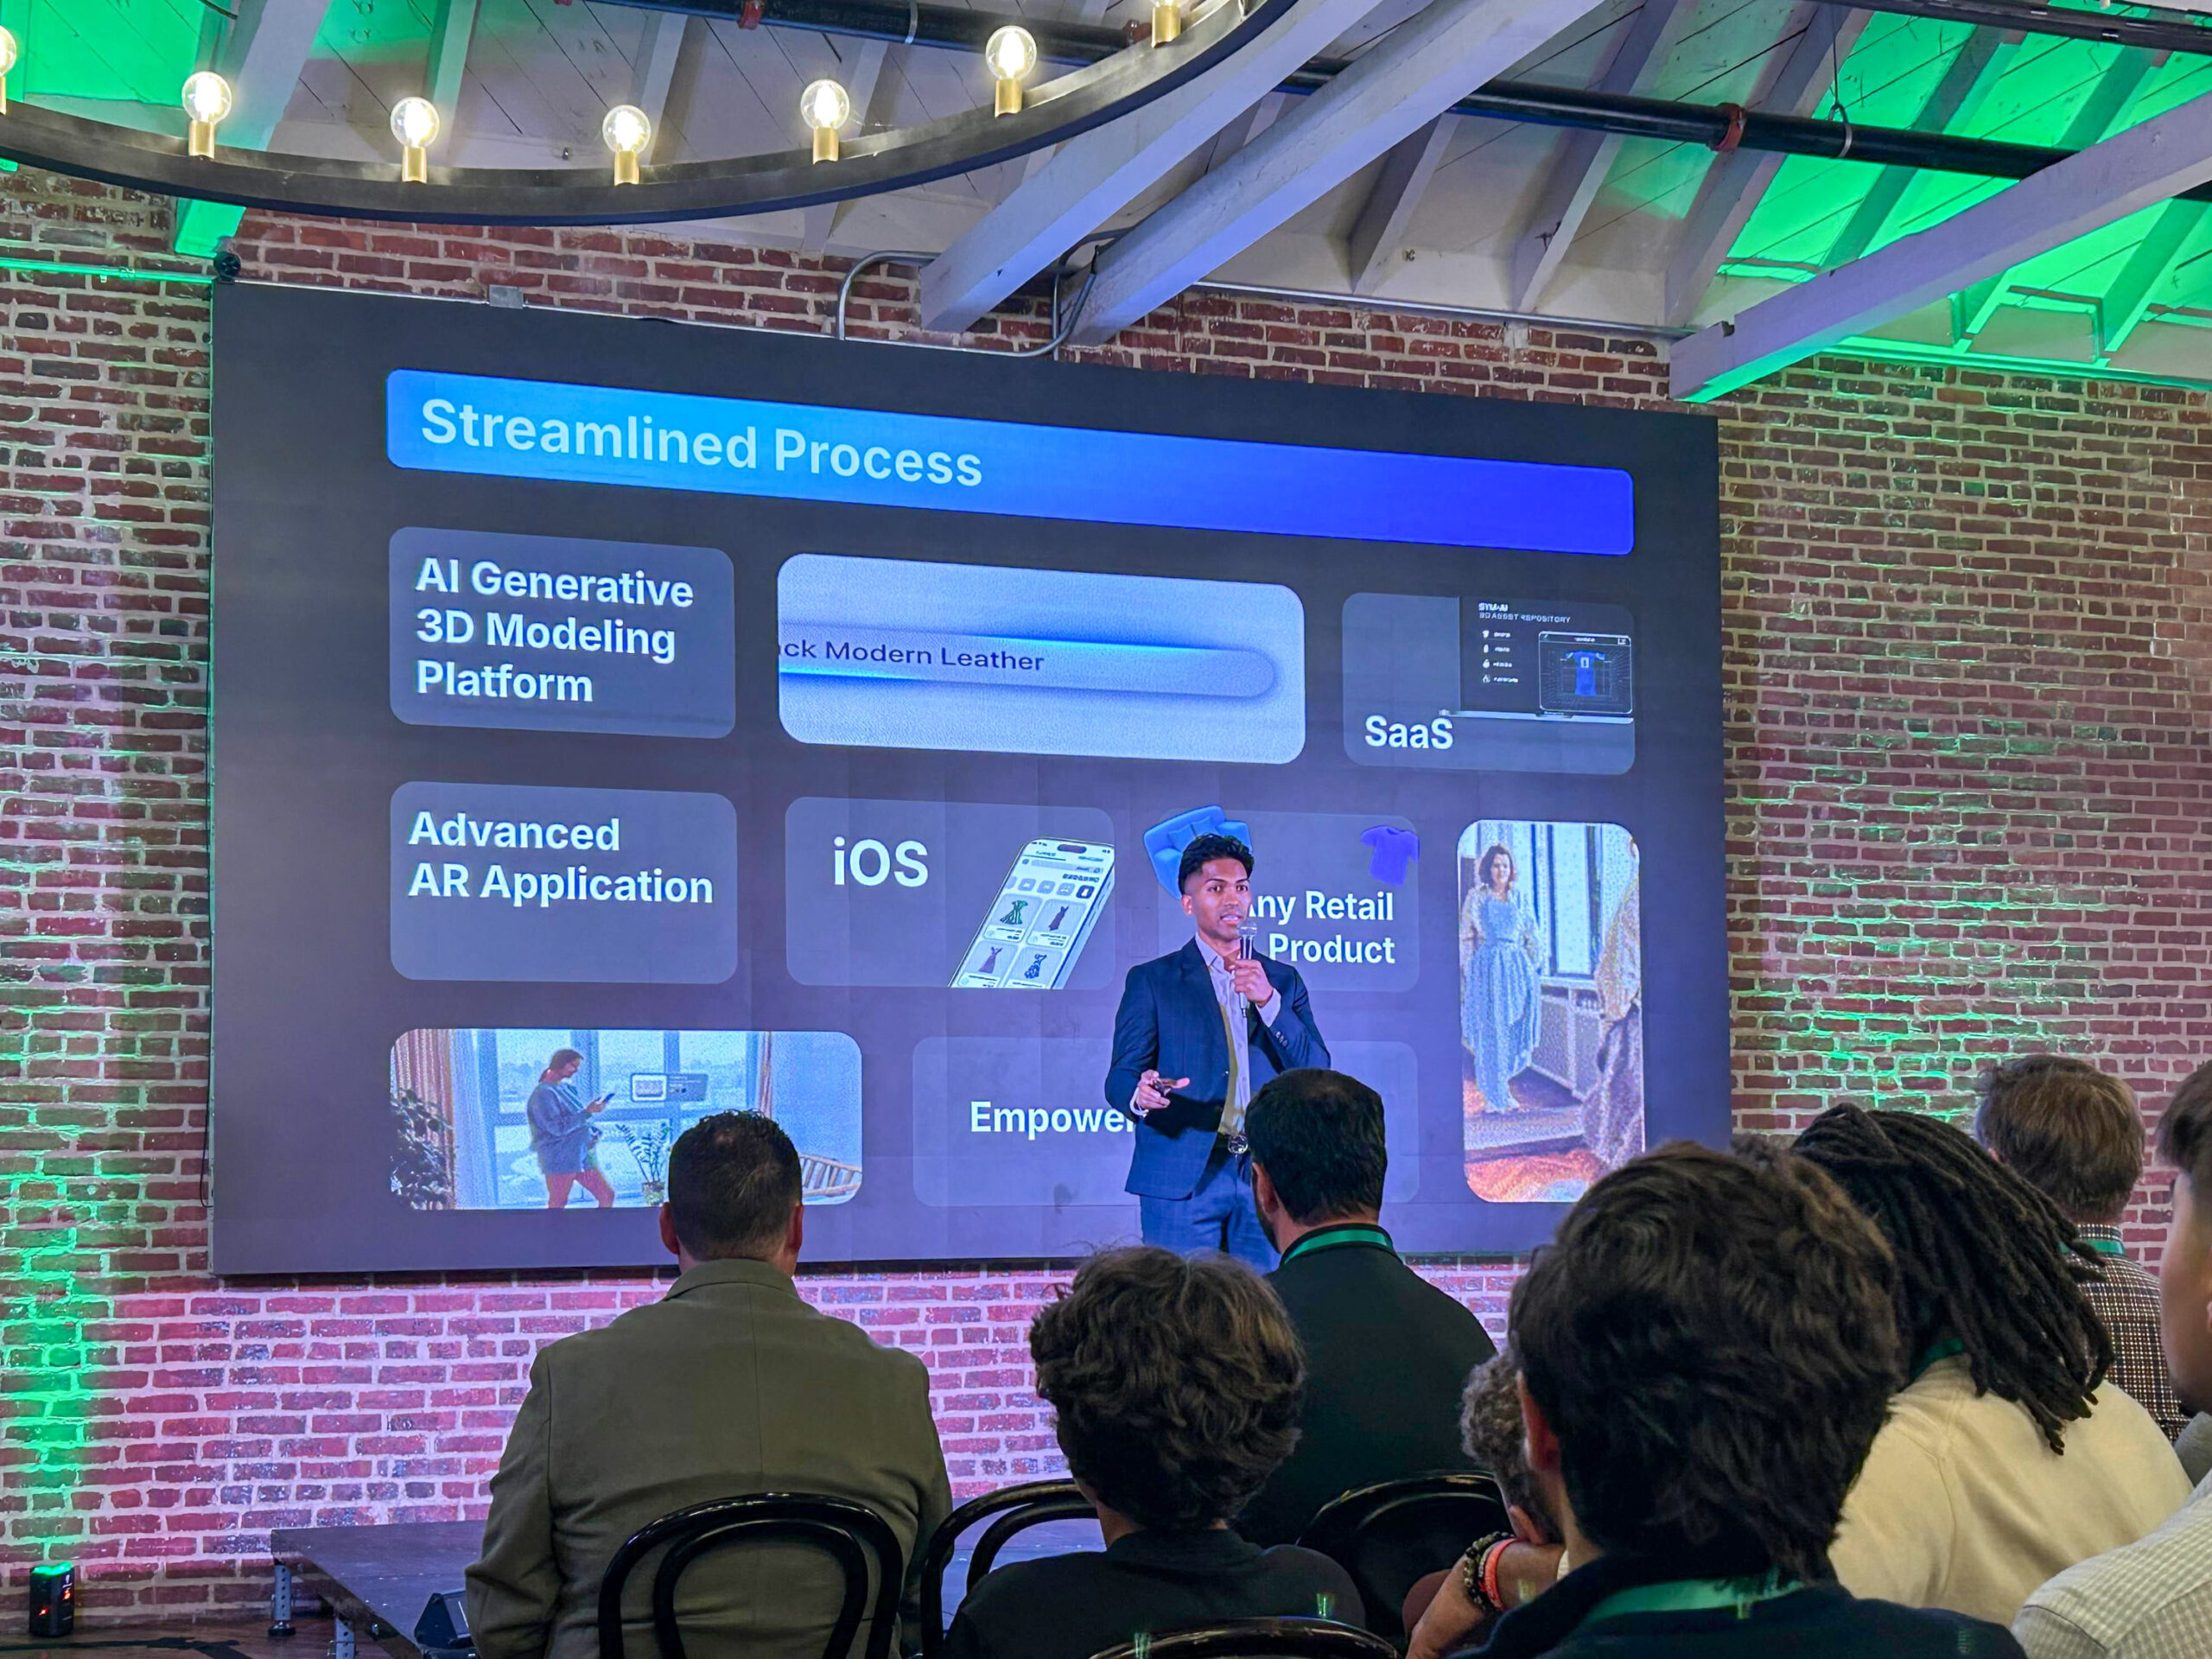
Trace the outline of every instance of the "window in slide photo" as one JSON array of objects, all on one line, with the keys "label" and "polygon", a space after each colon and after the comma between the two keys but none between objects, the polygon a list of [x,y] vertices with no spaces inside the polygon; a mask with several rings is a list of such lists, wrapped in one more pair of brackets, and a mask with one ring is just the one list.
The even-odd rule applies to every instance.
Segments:
[{"label": "window in slide photo", "polygon": [[667,1156],[677,1136],[702,1117],[730,1110],[753,1111],[778,1121],[798,1148],[806,1203],[840,1204],[856,1194],[861,1179],[861,1059],[857,1045],[844,1033],[726,1031],[424,1028],[405,1033],[391,1049],[389,1099],[395,1137],[391,1191],[416,1209],[509,1210],[655,1206],[665,1199]]},{"label": "window in slide photo", "polygon": [[1639,892],[1636,841],[1620,825],[1488,820],[1469,825],[1458,842],[1462,1099],[1466,1181],[1477,1196],[1492,1202],[1572,1202],[1598,1177],[1643,1150],[1645,1135]]}]

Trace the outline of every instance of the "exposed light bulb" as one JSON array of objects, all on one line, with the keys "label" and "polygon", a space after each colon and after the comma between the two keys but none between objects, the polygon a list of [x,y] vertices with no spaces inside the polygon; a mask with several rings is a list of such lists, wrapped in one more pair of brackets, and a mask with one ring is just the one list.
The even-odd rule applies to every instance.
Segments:
[{"label": "exposed light bulb", "polygon": [[400,99],[391,109],[391,129],[403,146],[403,181],[427,182],[427,148],[438,136],[441,122],[436,108],[426,97],[411,96]]},{"label": "exposed light bulb", "polygon": [[1036,41],[1027,30],[1016,25],[1006,25],[995,31],[987,41],[984,53],[986,62],[995,81],[995,114],[1001,116],[1019,112],[1023,105],[1022,79],[1034,69],[1038,54]]},{"label": "exposed light bulb", "polygon": [[7,107],[5,79],[18,61],[20,55],[20,46],[16,36],[9,29],[0,26],[0,113],[4,113]]},{"label": "exposed light bulb", "polygon": [[183,107],[194,120],[213,124],[225,118],[233,107],[232,89],[221,75],[212,71],[200,71],[189,77],[183,84],[181,99]]},{"label": "exposed light bulb", "polygon": [[181,90],[181,104],[189,118],[188,132],[188,153],[194,157],[211,158],[214,152],[215,126],[232,111],[233,95],[229,83],[220,75],[212,71],[200,71],[187,78]]},{"label": "exposed light bulb", "polygon": [[813,133],[812,159],[815,162],[833,162],[838,158],[838,130],[851,117],[850,98],[843,87],[833,79],[824,79],[810,83],[801,93],[800,111],[803,120]]},{"label": "exposed light bulb", "polygon": [[644,111],[632,105],[620,105],[609,109],[602,123],[602,139],[614,156],[613,181],[617,186],[639,183],[639,158],[652,139],[652,122]]}]

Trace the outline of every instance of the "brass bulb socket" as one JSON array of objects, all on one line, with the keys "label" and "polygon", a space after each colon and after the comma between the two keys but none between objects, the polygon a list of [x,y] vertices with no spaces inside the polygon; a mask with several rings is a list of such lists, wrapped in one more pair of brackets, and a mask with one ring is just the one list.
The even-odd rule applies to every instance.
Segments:
[{"label": "brass bulb socket", "polygon": [[815,163],[833,162],[839,159],[839,142],[837,130],[834,128],[817,128],[813,130],[812,160]]},{"label": "brass bulb socket", "polygon": [[1020,82],[1009,79],[1001,79],[995,81],[994,115],[1001,117],[1020,113],[1023,107],[1023,90]]},{"label": "brass bulb socket", "polygon": [[215,122],[194,119],[188,122],[188,154],[193,157],[213,158],[215,148]]},{"label": "brass bulb socket", "polygon": [[616,186],[636,185],[640,182],[639,162],[636,152],[617,152],[613,158],[613,182]]},{"label": "brass bulb socket", "polygon": [[0,77],[0,114],[6,113],[8,107],[4,77]]},{"label": "brass bulb socket", "polygon": [[416,146],[406,146],[403,151],[402,181],[412,183],[427,183],[427,148]]},{"label": "brass bulb socket", "polygon": [[1183,21],[1180,5],[1173,0],[1155,0],[1152,11],[1151,44],[1155,47],[1167,44],[1178,39],[1182,32]]}]

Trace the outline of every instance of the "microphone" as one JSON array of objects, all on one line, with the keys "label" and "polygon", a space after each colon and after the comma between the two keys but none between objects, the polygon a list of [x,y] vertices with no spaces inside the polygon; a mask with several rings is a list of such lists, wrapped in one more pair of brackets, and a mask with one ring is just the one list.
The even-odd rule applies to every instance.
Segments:
[{"label": "microphone", "polygon": [[[1239,958],[1250,961],[1258,956],[1257,944],[1259,935],[1258,925],[1248,916],[1239,921],[1237,931]],[[1240,1013],[1249,1007],[1249,1000],[1239,992],[1236,995]]]}]

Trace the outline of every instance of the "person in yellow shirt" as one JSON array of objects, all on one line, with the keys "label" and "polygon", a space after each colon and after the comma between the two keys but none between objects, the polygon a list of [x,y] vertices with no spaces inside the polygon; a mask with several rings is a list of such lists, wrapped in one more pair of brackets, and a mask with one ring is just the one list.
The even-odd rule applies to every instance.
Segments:
[{"label": "person in yellow shirt", "polygon": [[2051,1202],[1946,1122],[1918,1114],[1840,1106],[1823,1114],[1796,1140],[1795,1150],[1831,1174],[1886,1236],[1898,1264],[1897,1318],[1910,1370],[1845,1504],[1831,1560],[1839,1580],[1856,1595],[1956,1611],[2009,1626],[2031,1591],[2068,1566],[2143,1537],[2187,1498],[2190,1485],[2165,1437],[2143,1408],[2107,1379],[2113,1348],[2082,1287],[2095,1272],[2095,1257]]}]

